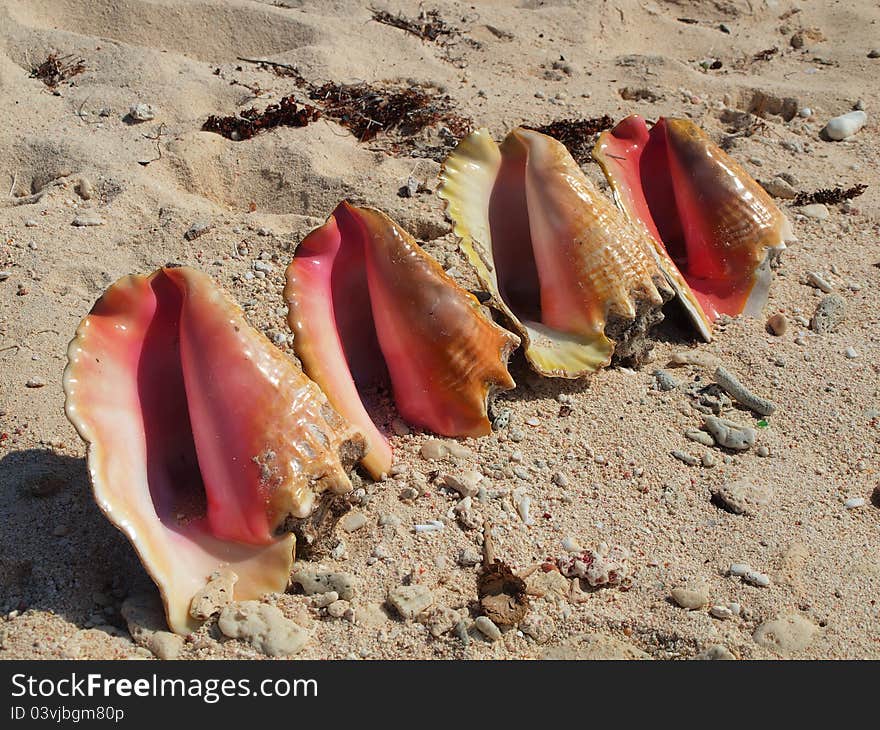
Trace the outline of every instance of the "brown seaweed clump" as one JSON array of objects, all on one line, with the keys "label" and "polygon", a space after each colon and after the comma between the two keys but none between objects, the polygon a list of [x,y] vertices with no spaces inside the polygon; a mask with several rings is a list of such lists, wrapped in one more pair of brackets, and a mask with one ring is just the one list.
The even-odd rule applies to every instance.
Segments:
[{"label": "brown seaweed clump", "polygon": [[798,193],[795,198],[793,204],[796,206],[802,206],[819,203],[827,205],[838,204],[862,195],[868,186],[865,184],[857,184],[848,188],[844,188],[839,186],[829,189],[827,188],[808,193],[803,191]]},{"label": "brown seaweed clump", "polygon": [[612,127],[614,123],[613,119],[607,115],[595,118],[559,120],[543,126],[530,126],[524,125],[525,129],[530,129],[552,137],[561,142],[579,165],[585,164],[591,160],[591,154],[593,143],[593,137],[597,134]]},{"label": "brown seaweed clump", "polygon": [[282,126],[295,127],[303,127],[318,119],[321,114],[319,110],[309,105],[298,105],[292,95],[283,98],[276,104],[270,104],[262,112],[253,107],[243,111],[238,116],[222,116],[210,115],[203,125],[202,130],[216,133],[234,141],[248,140],[261,132]]},{"label": "brown seaweed clump", "polygon": [[64,81],[84,72],[86,68],[84,60],[71,55],[60,56],[52,52],[45,61],[34,68],[31,73],[31,77],[41,79],[46,86],[53,88]]},{"label": "brown seaweed clump", "polygon": [[374,21],[403,30],[424,40],[435,42],[443,36],[450,37],[459,35],[460,31],[447,23],[441,18],[438,10],[434,9],[426,11],[422,10],[418,18],[414,19],[401,15],[395,15],[387,11],[373,10],[372,17]]}]

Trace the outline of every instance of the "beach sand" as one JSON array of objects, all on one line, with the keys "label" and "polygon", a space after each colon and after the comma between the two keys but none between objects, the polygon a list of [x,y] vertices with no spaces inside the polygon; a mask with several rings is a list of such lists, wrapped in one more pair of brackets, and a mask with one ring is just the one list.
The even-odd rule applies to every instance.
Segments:
[{"label": "beach sand", "polygon": [[[870,499],[880,482],[880,161],[876,103],[880,7],[866,0],[845,4],[745,1],[489,2],[431,4],[460,34],[430,41],[371,19],[370,3],[221,0],[1,0],[0,5],[0,233],[0,376],[0,658],[263,657],[251,644],[223,637],[213,620],[182,642],[133,640],[120,608],[128,597],[157,595],[128,541],[103,517],[91,496],[83,446],[64,414],[61,376],[73,330],[105,288],[119,277],[176,262],[207,270],[245,309],[249,320],[292,354],[281,293],[284,269],[297,242],[345,197],[386,210],[463,282],[473,281],[436,193],[438,162],[422,155],[432,138],[396,150],[387,134],[362,143],[331,118],[238,141],[200,130],[205,120],[301,93],[293,79],[238,58],[267,59],[296,67],[309,82],[398,82],[448,94],[457,111],[500,138],[516,125],[604,115],[690,116],[761,182],[786,172],[800,192],[867,183],[865,193],[817,220],[781,199],[799,239],[784,252],[762,319],[738,318],[718,327],[713,343],[701,343],[673,307],[658,332],[653,361],[638,370],[611,367],[584,381],[541,379],[516,355],[510,368],[519,387],[499,397],[494,412],[510,411],[509,425],[480,440],[464,440],[460,456],[429,463],[418,452],[430,434],[393,435],[398,473],[381,483],[358,477],[353,507],[367,522],[351,534],[340,526],[327,538],[319,564],[357,576],[349,613],[336,619],[297,592],[265,598],[311,632],[301,658],[488,658],[593,657],[880,658],[880,510]],[[488,499],[474,502],[475,515],[494,524],[497,555],[521,572],[563,554],[566,537],[589,549],[603,543],[628,549],[633,585],[569,594],[570,584],[540,569],[530,575],[531,619],[490,642],[475,629],[477,567],[459,564],[462,550],[481,551],[481,529],[464,529],[451,511],[459,498],[431,483],[417,499],[402,499],[421,476],[476,470],[484,473]],[[711,364],[666,365],[677,351],[719,362],[778,407],[764,429],[750,411],[731,408],[724,415],[758,429],[758,449],[732,454],[688,440],[684,434],[702,423],[686,386],[712,382]],[[834,333],[814,334],[807,324],[823,294],[806,279],[816,271],[846,300],[846,318]],[[770,497],[750,514],[734,514],[712,502],[712,491],[740,480],[766,490]],[[403,620],[385,603],[388,592],[407,582],[425,586],[434,605],[416,621]],[[850,140],[829,143],[818,135],[827,120],[862,102],[869,123]],[[30,73],[53,52],[85,68],[53,89]],[[746,563],[771,580],[760,587],[728,573],[732,563]],[[701,608],[683,609],[669,597],[675,587],[694,587]],[[710,454],[715,466],[688,466],[670,453]],[[513,505],[515,488],[532,499],[528,526]],[[665,368],[682,387],[660,392],[652,372]],[[137,103],[154,106],[154,118],[138,124],[126,116]],[[765,318],[780,312],[789,323],[782,337],[768,333]],[[375,6],[415,18],[417,2]],[[441,519],[443,531],[415,534],[413,525]],[[411,177],[423,186],[413,197],[397,194]],[[265,279],[251,276],[259,257],[272,265]],[[607,191],[598,166],[588,162],[584,171]],[[192,241],[183,235],[198,222],[211,227]],[[727,619],[710,615],[710,606],[728,607]],[[73,226],[76,219],[100,219],[101,225]]]}]

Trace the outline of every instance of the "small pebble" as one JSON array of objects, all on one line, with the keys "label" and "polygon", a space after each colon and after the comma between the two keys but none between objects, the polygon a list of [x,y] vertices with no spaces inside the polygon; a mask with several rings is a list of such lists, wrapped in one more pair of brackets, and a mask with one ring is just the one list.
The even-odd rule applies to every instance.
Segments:
[{"label": "small pebble", "polygon": [[851,346],[846,348],[844,352],[845,356],[849,359],[856,359],[858,356],[858,352]]},{"label": "small pebble", "polygon": [[838,294],[831,294],[822,298],[818,304],[809,325],[813,331],[821,334],[833,332],[842,324],[845,319],[846,313],[846,303],[843,297]]},{"label": "small pebble", "polygon": [[776,336],[782,336],[786,333],[787,327],[787,321],[784,315],[777,313],[768,318],[767,323],[767,328],[770,333]]},{"label": "small pebble", "polygon": [[708,598],[705,589],[692,589],[679,587],[672,590],[670,595],[677,605],[683,608],[690,610],[695,610],[703,608],[708,602]]},{"label": "small pebble", "polygon": [[420,446],[420,454],[423,459],[428,460],[439,460],[444,458],[450,453],[445,443],[437,439],[429,439]]},{"label": "small pebble", "polygon": [[755,429],[737,423],[728,419],[707,415],[704,419],[704,426],[718,444],[722,447],[741,451],[747,450],[755,444],[757,433]]},{"label": "small pebble", "polygon": [[833,290],[833,286],[821,275],[817,272],[813,271],[808,271],[805,277],[807,284],[819,289],[825,293],[829,293]]},{"label": "small pebble", "polygon": [[487,616],[480,616],[475,619],[475,626],[489,641],[493,642],[498,641],[501,637],[501,632],[497,625],[491,621]]},{"label": "small pebble", "polygon": [[95,214],[84,213],[84,214],[75,217],[72,223],[73,226],[78,227],[88,227],[104,225],[104,220]]},{"label": "small pebble", "polygon": [[757,447],[756,452],[757,456],[760,457],[765,458],[770,456],[770,449],[765,445],[761,445]]},{"label": "small pebble", "polygon": [[27,380],[25,384],[27,388],[31,388],[35,389],[44,387],[47,383],[41,379],[37,378],[32,378]]},{"label": "small pebble", "polygon": [[773,197],[783,199],[794,199],[797,195],[796,189],[782,177],[778,176],[770,180],[762,183],[762,187]]},{"label": "small pebble", "polygon": [[367,523],[367,518],[362,512],[356,511],[351,511],[344,515],[340,520],[340,524],[343,530],[349,533],[354,532],[364,527]]},{"label": "small pebble", "polygon": [[864,126],[867,121],[867,116],[865,112],[860,110],[856,110],[833,118],[827,123],[823,131],[830,140],[837,141],[844,140],[850,137],[856,133]]},{"label": "small pebble", "polygon": [[751,570],[742,575],[743,580],[748,583],[760,587],[768,587],[771,582],[770,578],[766,575],[757,571]]},{"label": "small pebble", "polygon": [[388,593],[388,602],[404,619],[412,620],[435,603],[432,592],[426,586],[419,584],[398,586]]},{"label": "small pebble", "polygon": [[467,546],[460,551],[458,558],[459,565],[466,567],[472,567],[483,561],[482,560],[482,556],[476,548],[472,546]]},{"label": "small pebble", "polygon": [[4,281],[8,279],[12,276],[12,272],[7,270],[0,270],[0,282]]},{"label": "small pebble", "polygon": [[752,570],[748,564],[740,563],[732,563],[729,568],[729,574],[737,577],[741,577]]},{"label": "small pebble", "polygon": [[867,57],[871,59],[875,59],[880,58],[880,49],[872,49],[868,52]]},{"label": "small pebble", "polygon": [[827,206],[821,203],[816,203],[800,206],[799,211],[803,216],[817,220],[825,220],[829,218],[830,214]]},{"label": "small pebble", "polygon": [[732,618],[734,614],[728,606],[718,605],[714,606],[710,607],[709,611],[710,615],[716,618],[723,620]]},{"label": "small pebble", "polygon": [[710,447],[715,445],[715,441],[711,435],[704,431],[696,429],[690,429],[685,432],[685,436],[689,439],[705,446]]},{"label": "small pebble", "polygon": [[695,466],[699,464],[700,460],[695,456],[686,452],[678,450],[673,450],[671,453],[672,456],[678,460],[681,461],[689,466]]},{"label": "small pebble", "polygon": [[847,499],[844,503],[844,507],[849,510],[858,508],[863,507],[866,503],[866,499],[859,497]]},{"label": "small pebble", "polygon": [[87,178],[83,177],[77,183],[75,189],[79,196],[84,200],[90,200],[94,195],[94,189],[91,183]]},{"label": "small pebble", "polygon": [[156,110],[152,105],[141,103],[130,106],[128,116],[133,120],[139,122],[149,121],[155,118]]}]

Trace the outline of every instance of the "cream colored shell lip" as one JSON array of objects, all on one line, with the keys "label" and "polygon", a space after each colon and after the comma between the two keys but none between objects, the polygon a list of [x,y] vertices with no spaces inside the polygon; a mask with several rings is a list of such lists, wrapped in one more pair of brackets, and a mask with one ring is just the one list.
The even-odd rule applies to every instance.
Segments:
[{"label": "cream colored shell lip", "polygon": [[[112,284],[81,323],[68,347],[68,362],[63,375],[66,415],[87,445],[87,460],[94,498],[107,519],[126,536],[161,593],[170,629],[185,634],[200,624],[189,613],[191,599],[216,570],[229,569],[239,577],[234,590],[236,600],[255,599],[268,592],[283,591],[288,583],[295,543],[293,534],[274,534],[285,513],[308,511],[316,499],[312,489],[277,484],[262,497],[247,497],[243,516],[257,520],[257,528],[241,526],[241,540],[220,534],[210,520],[211,496],[207,491],[208,506],[194,498],[193,482],[179,470],[176,483],[169,475],[179,463],[154,458],[163,434],[148,424],[150,416],[142,407],[142,393],[151,393],[152,409],[169,409],[171,440],[184,437],[192,421],[175,417],[194,405],[173,402],[175,390],[162,378],[150,379],[149,390],[140,391],[141,364],[153,346],[147,339],[152,319],[149,284],[164,273],[192,290],[188,294],[199,301],[187,312],[213,343],[192,360],[191,383],[197,390],[214,377],[201,372],[198,356],[214,357],[219,350],[228,356],[218,367],[248,367],[243,383],[256,384],[250,395],[277,403],[280,409],[323,432],[308,434],[310,452],[325,441],[334,449],[356,436],[333,414],[320,391],[272,343],[246,323],[242,312],[203,273],[184,267],[160,270],[149,276],[128,276]],[[328,463],[313,471],[315,489],[342,489],[351,484],[338,458],[315,452],[315,460],[328,456]],[[249,430],[254,441],[291,457],[305,442],[285,450],[299,435],[264,429],[256,419]],[[209,440],[245,415],[225,410],[228,416],[204,433]],[[257,409],[249,415],[271,425],[273,412]],[[218,516],[222,523],[235,507],[224,503]],[[161,482],[181,487],[154,494]],[[156,358],[169,357],[158,340]],[[154,477],[164,469],[169,473],[159,479]],[[201,322],[206,313],[211,321]]]},{"label": "cream colored shell lip", "polygon": [[[486,129],[479,129],[464,139],[442,165],[439,195],[445,202],[462,250],[491,296],[490,303],[510,321],[522,337],[526,358],[535,370],[547,376],[573,378],[585,376],[609,364],[616,345],[605,332],[610,316],[632,321],[642,307],[659,310],[664,297],[656,288],[660,283],[666,293],[664,278],[650,255],[650,243],[619,211],[592,186],[564,147],[558,141],[534,131],[518,128],[509,134],[500,148]],[[517,149],[535,158],[527,172],[536,180],[526,203],[532,232],[557,238],[553,245],[547,245],[542,253],[546,276],[541,277],[542,305],[553,300],[555,284],[577,294],[568,296],[572,304],[570,321],[557,310],[553,324],[518,315],[504,295],[495,255],[490,209],[505,157],[518,154]]]}]

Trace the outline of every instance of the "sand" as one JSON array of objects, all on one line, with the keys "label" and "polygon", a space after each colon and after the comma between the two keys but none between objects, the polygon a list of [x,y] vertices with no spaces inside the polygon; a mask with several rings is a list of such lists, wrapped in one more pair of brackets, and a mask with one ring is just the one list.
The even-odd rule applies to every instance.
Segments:
[{"label": "sand", "polygon": [[[283,270],[296,243],[345,197],[384,209],[465,283],[471,277],[435,194],[438,162],[390,154],[382,136],[363,144],[332,120],[273,131],[239,143],[199,130],[207,116],[265,104],[297,90],[293,81],[236,58],[263,58],[294,65],[311,81],[413,81],[443,87],[460,110],[499,138],[520,122],[539,124],[570,117],[689,115],[760,181],[789,172],[798,191],[868,183],[865,194],[821,220],[805,217],[783,200],[799,240],[785,252],[764,314],[784,313],[789,327],[781,338],[767,333],[764,319],[738,319],[718,328],[715,342],[701,345],[674,310],[659,331],[653,361],[638,371],[611,367],[585,382],[540,379],[516,356],[511,368],[519,388],[501,397],[496,408],[510,410],[510,425],[485,439],[464,441],[464,456],[436,464],[418,456],[426,433],[393,436],[399,474],[379,484],[360,478],[354,508],[366,516],[366,526],[350,534],[337,527],[320,563],[358,576],[353,621],[326,615],[309,597],[291,594],[266,598],[311,631],[302,658],[533,658],[549,656],[880,658],[880,510],[869,501],[878,481],[880,330],[880,185],[875,97],[880,61],[867,56],[876,45],[880,8],[866,0],[846,4],[771,2],[489,2],[436,4],[445,20],[464,34],[436,44],[370,20],[369,3],[223,0],[1,0],[0,5],[0,182],[3,194],[0,305],[0,658],[115,658],[154,655],[133,642],[119,608],[125,597],[153,589],[130,546],[91,501],[83,446],[64,416],[61,380],[67,341],[104,288],[123,275],[177,262],[204,268],[244,306],[253,325],[284,341]],[[492,643],[472,629],[468,641],[442,628],[475,618],[477,568],[457,564],[462,548],[481,549],[481,531],[461,528],[451,512],[457,498],[434,485],[414,501],[399,498],[418,472],[458,473],[481,468],[490,484],[488,501],[473,508],[495,525],[497,553],[519,571],[561,554],[567,536],[589,548],[604,542],[631,550],[632,589],[602,588],[571,600],[566,590],[532,598],[530,635],[513,627]],[[685,439],[701,420],[685,390],[657,391],[652,373],[679,350],[710,355],[779,407],[757,439],[770,453],[725,453]],[[181,658],[263,657],[247,643],[225,639],[211,622],[183,643]],[[805,277],[819,271],[846,301],[846,320],[834,333],[813,334],[806,325],[822,295]],[[751,514],[734,514],[711,503],[712,490],[739,479],[767,488],[771,498]],[[406,582],[428,587],[436,609],[423,621],[402,621],[385,603],[387,592]],[[870,121],[852,140],[832,143],[818,137],[826,121],[862,99]],[[52,89],[29,73],[52,52],[84,60],[85,71]],[[698,586],[712,606],[739,603],[739,614],[723,619],[675,605],[669,593],[683,586]],[[523,484],[531,499],[532,525],[524,525],[506,493]],[[684,385],[711,380],[711,367],[689,365],[668,371]],[[747,563],[772,581],[764,588],[727,574],[731,563]],[[754,134],[731,137],[737,113],[766,111]],[[674,450],[714,455],[715,467],[689,466],[669,455]],[[125,115],[138,102],[155,106],[155,119],[133,124]],[[262,252],[275,264],[266,279],[244,277]],[[411,175],[428,190],[408,199],[397,194]],[[441,532],[414,535],[413,524],[443,519]],[[783,119],[786,97],[813,115]],[[535,593],[553,589],[539,570],[528,579]],[[754,414],[730,408],[729,417],[756,427]],[[183,233],[200,221],[212,226],[190,242]],[[380,6],[415,16],[417,2]],[[74,227],[76,217],[100,217],[103,226]],[[601,184],[599,167],[588,163],[586,173]],[[850,497],[866,500],[858,509],[844,508]],[[779,50],[764,61],[753,56],[771,47]],[[650,91],[625,101],[623,89]]]}]

